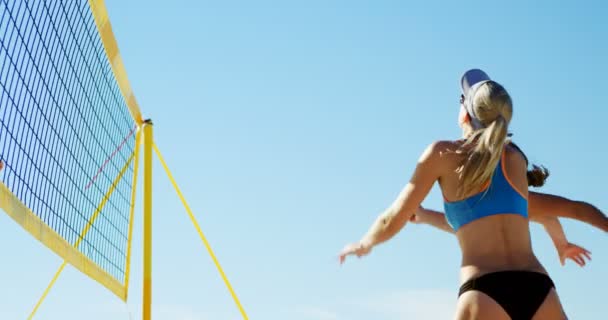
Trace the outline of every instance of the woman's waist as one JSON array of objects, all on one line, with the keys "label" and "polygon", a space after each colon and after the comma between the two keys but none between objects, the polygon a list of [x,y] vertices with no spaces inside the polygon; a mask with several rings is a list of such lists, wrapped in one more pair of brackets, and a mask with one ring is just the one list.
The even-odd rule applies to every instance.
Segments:
[{"label": "woman's waist", "polygon": [[498,267],[505,265],[516,267],[535,263],[537,260],[533,252],[529,228],[529,221],[520,217],[504,216],[489,217],[475,222],[462,228],[456,233],[462,254],[463,265],[475,265],[486,266],[492,269]]},{"label": "woman's waist", "polygon": [[471,257],[463,258],[460,271],[460,277],[461,283],[463,283],[470,279],[494,272],[509,271],[526,271],[537,272],[547,274],[547,272],[538,259],[533,254],[514,257],[500,257],[500,256],[492,258],[486,257],[482,258],[478,257],[472,258]]}]

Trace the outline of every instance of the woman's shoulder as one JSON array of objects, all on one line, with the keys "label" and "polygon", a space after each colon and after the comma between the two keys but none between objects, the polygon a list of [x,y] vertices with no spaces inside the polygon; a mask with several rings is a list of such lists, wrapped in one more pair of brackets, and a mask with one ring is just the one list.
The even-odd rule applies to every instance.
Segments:
[{"label": "woman's shoulder", "polygon": [[516,145],[512,143],[508,143],[505,147],[504,151],[505,153],[505,157],[506,161],[510,163],[515,164],[518,166],[522,166],[526,168],[528,164],[528,160],[527,158],[521,149]]},{"label": "woman's shoulder", "polygon": [[439,156],[444,156],[450,153],[455,153],[462,147],[466,140],[436,140],[431,143],[427,148],[428,151]]},{"label": "woman's shoulder", "polygon": [[451,161],[456,157],[460,159],[461,155],[459,151],[464,143],[464,140],[436,140],[429,144],[426,148],[420,160],[429,160],[433,159],[434,162],[441,161]]}]

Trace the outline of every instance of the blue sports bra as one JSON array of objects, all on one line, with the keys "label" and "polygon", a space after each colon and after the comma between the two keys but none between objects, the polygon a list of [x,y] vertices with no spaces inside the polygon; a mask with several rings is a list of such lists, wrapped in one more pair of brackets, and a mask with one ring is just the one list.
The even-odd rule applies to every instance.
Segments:
[{"label": "blue sports bra", "polygon": [[504,162],[505,151],[503,153],[496,169],[487,188],[479,193],[459,201],[451,202],[444,200],[445,215],[449,225],[456,231],[464,225],[481,218],[498,214],[519,214],[527,218],[528,216],[528,200],[515,187],[509,179],[506,173]]}]

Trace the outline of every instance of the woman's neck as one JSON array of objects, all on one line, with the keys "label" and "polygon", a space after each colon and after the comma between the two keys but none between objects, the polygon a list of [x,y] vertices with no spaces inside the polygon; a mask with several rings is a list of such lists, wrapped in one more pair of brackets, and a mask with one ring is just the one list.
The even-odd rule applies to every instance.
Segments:
[{"label": "woman's neck", "polygon": [[462,138],[465,140],[469,138],[473,133],[474,131],[471,126],[467,125],[464,125],[462,128]]}]

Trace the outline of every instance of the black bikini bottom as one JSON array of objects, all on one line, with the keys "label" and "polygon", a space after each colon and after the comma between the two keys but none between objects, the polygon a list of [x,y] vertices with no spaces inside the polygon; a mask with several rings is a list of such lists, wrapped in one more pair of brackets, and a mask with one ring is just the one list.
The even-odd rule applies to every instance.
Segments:
[{"label": "black bikini bottom", "polygon": [[530,320],[542,304],[552,288],[554,288],[554,284],[550,277],[542,273],[530,271],[516,271],[502,271],[490,273],[481,276],[467,281],[460,287],[459,296],[470,290],[480,291],[493,299],[508,313],[512,320]]}]

